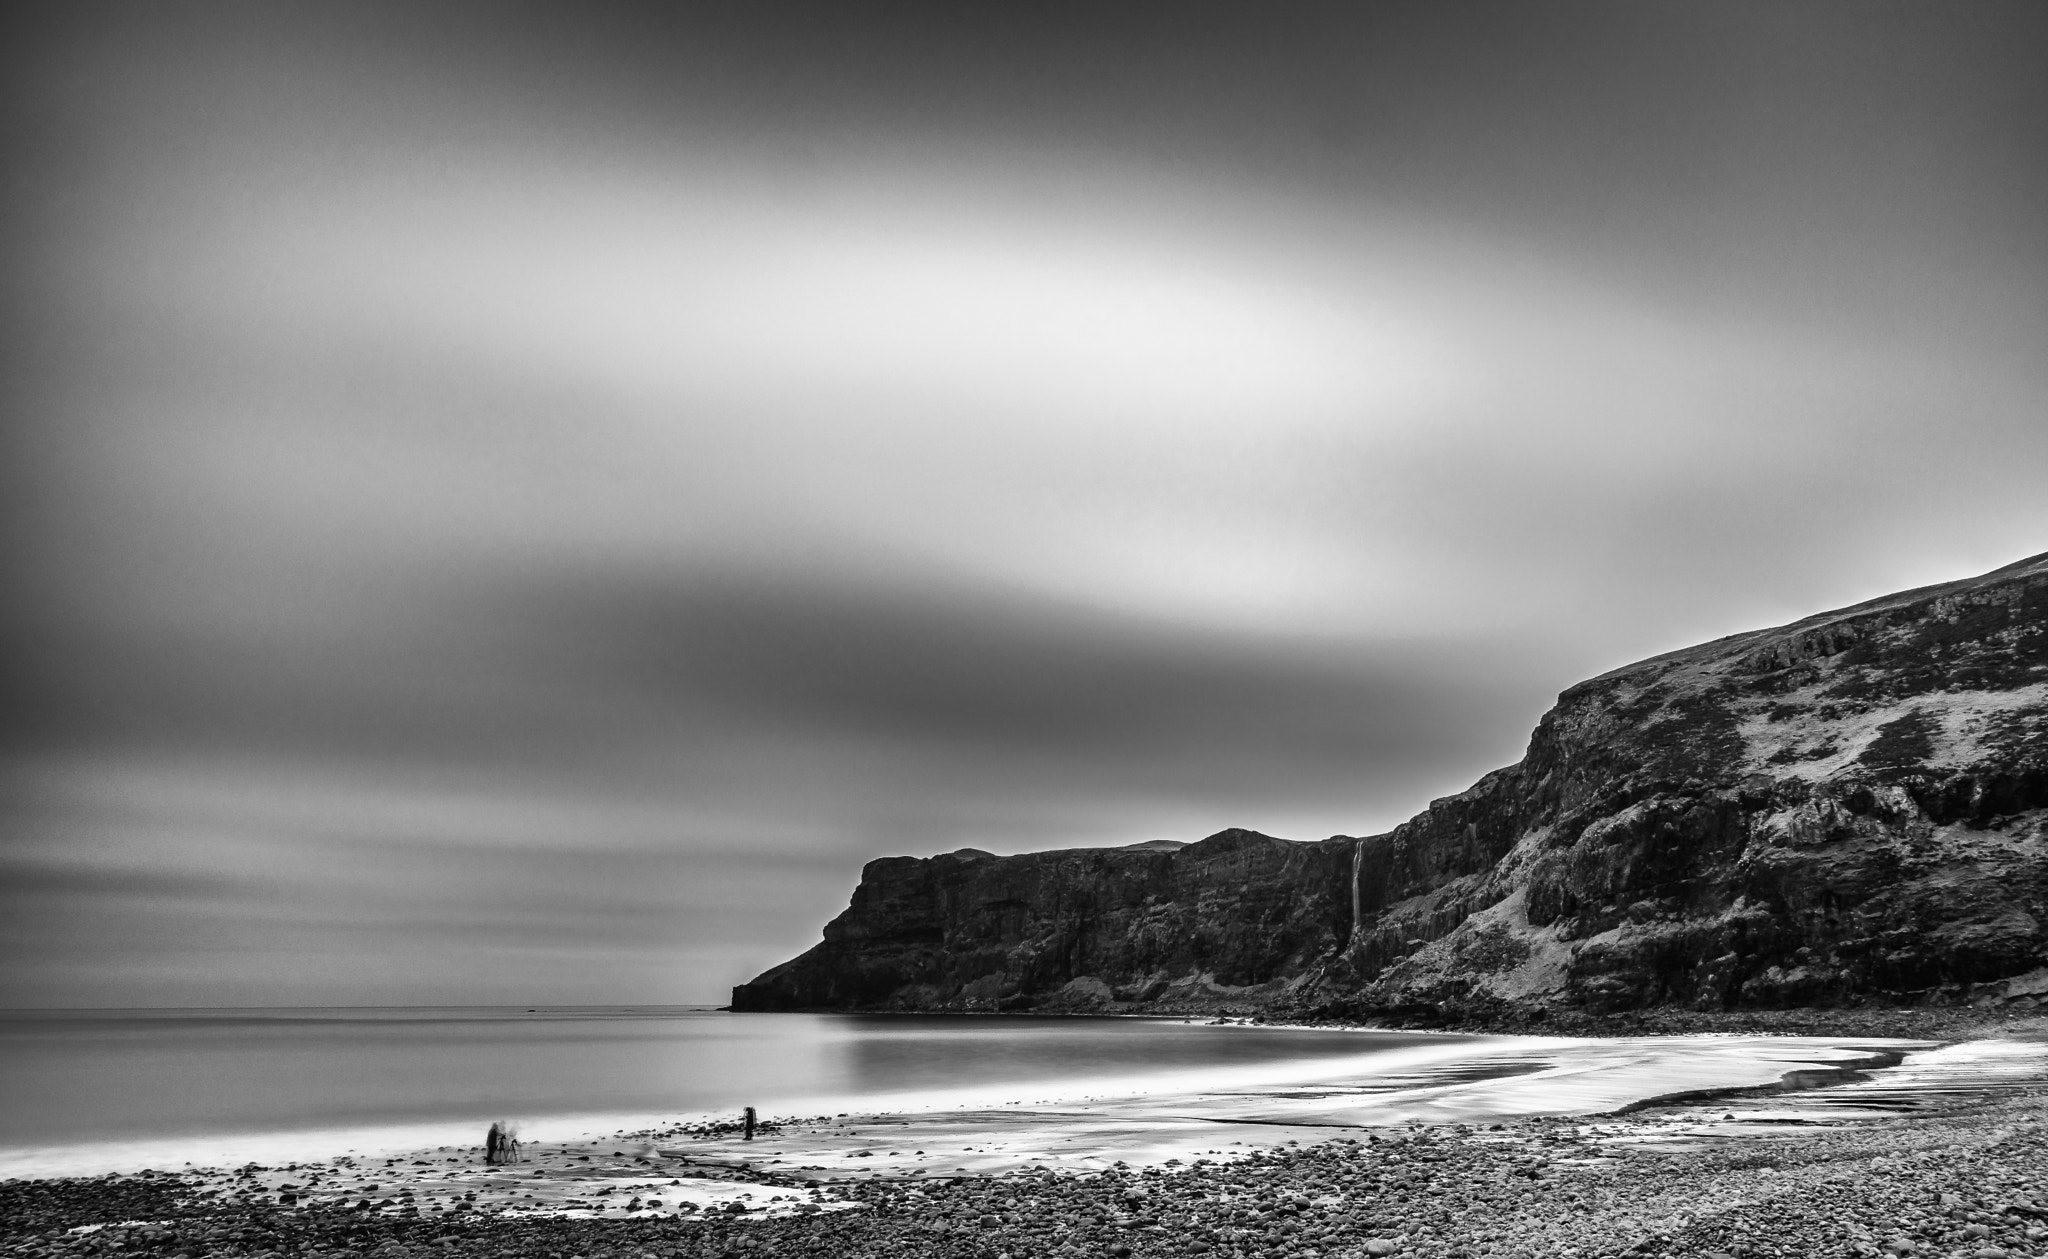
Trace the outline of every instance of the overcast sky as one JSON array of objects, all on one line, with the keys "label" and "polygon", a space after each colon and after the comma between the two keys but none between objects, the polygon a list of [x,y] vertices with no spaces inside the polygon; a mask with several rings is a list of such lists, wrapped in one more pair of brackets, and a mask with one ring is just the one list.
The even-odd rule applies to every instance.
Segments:
[{"label": "overcast sky", "polygon": [[2048,550],[2048,9],[2036,4],[1030,4],[64,5],[16,9],[5,39],[4,706],[0,718],[0,1005],[703,1002],[812,943],[873,856],[1192,839],[1234,824],[1300,839],[1381,831],[1518,755],[1556,691],[1628,660]]}]

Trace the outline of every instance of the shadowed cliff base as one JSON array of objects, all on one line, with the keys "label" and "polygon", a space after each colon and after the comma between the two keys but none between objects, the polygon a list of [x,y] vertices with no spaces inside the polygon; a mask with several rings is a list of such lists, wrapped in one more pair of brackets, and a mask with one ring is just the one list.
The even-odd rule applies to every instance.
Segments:
[{"label": "shadowed cliff base", "polygon": [[1697,1013],[1869,1007],[1969,1007],[2021,1013],[2048,999],[2048,554],[1974,578],[1918,589],[1642,661],[1568,688],[1537,726],[1525,757],[1385,834],[1300,843],[1233,828],[1191,844],[994,856],[976,851],[870,862],[846,910],[812,950],[733,990],[734,1010],[820,1009],[1256,1013],[1489,1025],[1610,1019],[1628,1012]]}]

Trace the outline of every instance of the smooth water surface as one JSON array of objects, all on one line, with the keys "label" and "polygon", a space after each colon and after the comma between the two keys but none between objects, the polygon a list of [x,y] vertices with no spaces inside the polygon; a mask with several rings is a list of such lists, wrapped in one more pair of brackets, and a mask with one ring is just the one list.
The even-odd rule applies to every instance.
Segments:
[{"label": "smooth water surface", "polygon": [[1412,1034],[1217,1026],[1166,1020],[979,1016],[738,1015],[697,1008],[460,1008],[0,1011],[0,1146],[15,1147],[446,1121],[626,1113],[689,1115],[823,1099],[849,1110],[869,1098],[1012,1087],[1043,1090],[1169,1073],[1354,1059],[1417,1042]]}]

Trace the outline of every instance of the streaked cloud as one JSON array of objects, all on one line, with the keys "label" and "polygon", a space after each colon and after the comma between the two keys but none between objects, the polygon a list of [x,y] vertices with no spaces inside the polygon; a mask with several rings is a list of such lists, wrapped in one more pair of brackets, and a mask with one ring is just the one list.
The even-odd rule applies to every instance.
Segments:
[{"label": "streaked cloud", "polygon": [[2035,10],[1590,8],[1100,9],[711,9],[76,7],[25,15],[11,47],[7,432],[5,895],[12,936],[0,999],[52,1003],[356,1000],[703,1000],[807,943],[872,855],[1193,837],[1230,824],[1304,837],[1382,829],[1515,755],[1550,695],[1580,678],[1655,651],[2009,561],[2047,538],[2048,246],[2040,231],[2048,125]]}]

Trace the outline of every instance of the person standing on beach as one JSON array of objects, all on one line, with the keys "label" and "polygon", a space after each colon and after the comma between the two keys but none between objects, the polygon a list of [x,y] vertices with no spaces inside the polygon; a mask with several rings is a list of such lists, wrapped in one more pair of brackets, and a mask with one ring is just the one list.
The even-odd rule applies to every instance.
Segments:
[{"label": "person standing on beach", "polygon": [[501,1154],[503,1147],[503,1137],[500,1125],[494,1121],[488,1131],[486,1141],[486,1164],[495,1164],[500,1162]]},{"label": "person standing on beach", "polygon": [[756,1111],[753,1106],[744,1107],[743,1124],[743,1140],[750,1141],[754,1139],[756,1123]]}]

